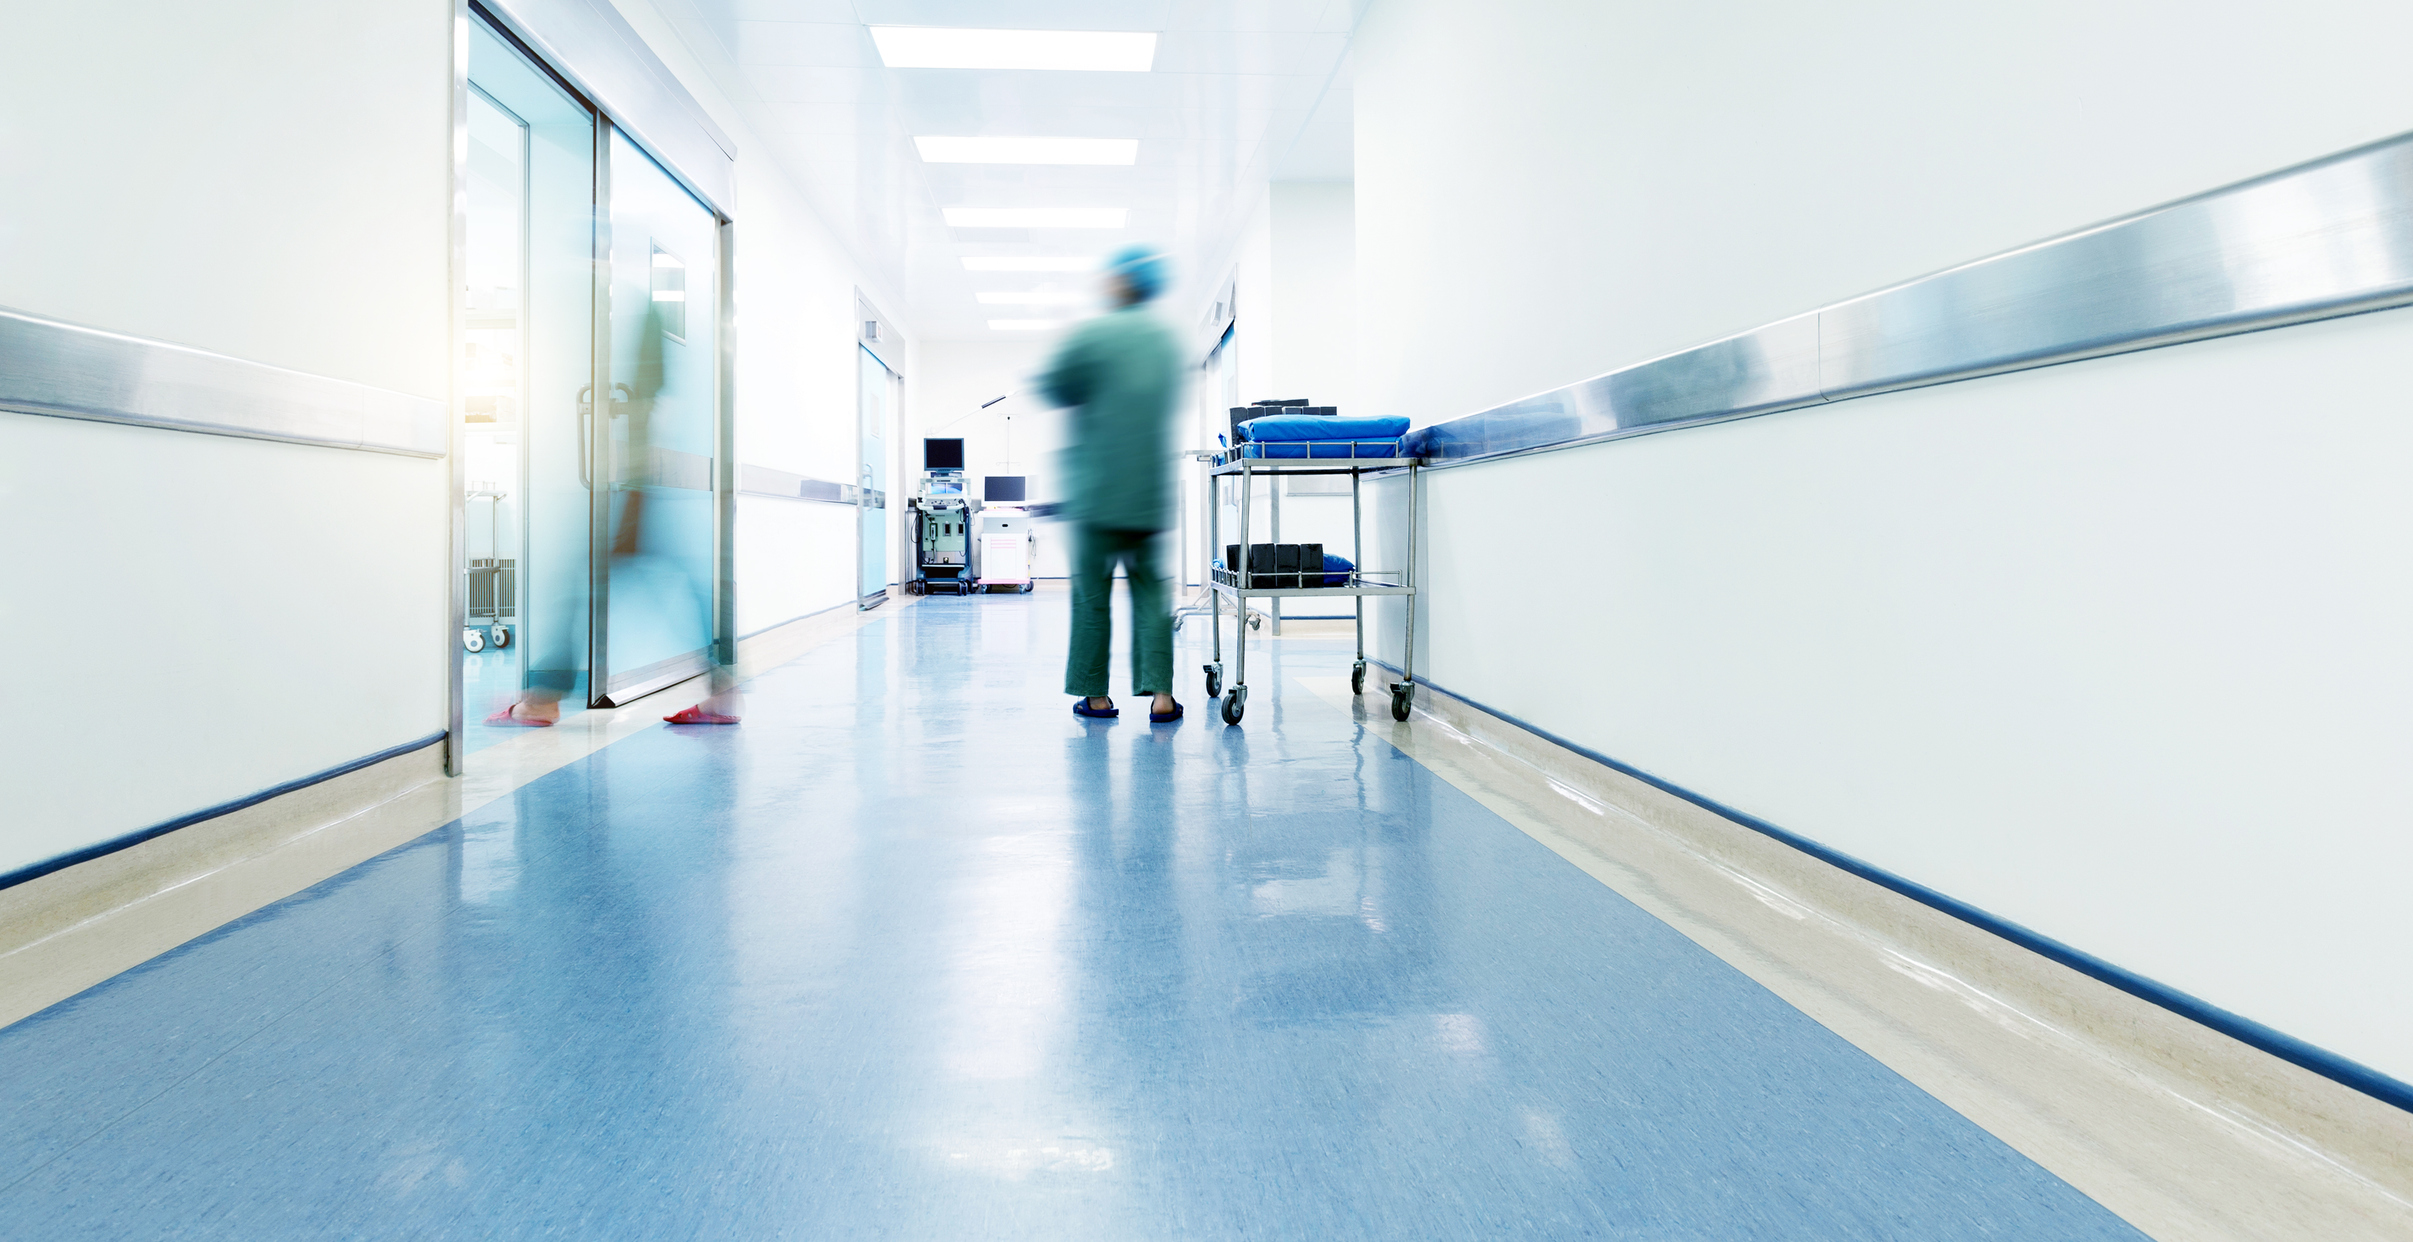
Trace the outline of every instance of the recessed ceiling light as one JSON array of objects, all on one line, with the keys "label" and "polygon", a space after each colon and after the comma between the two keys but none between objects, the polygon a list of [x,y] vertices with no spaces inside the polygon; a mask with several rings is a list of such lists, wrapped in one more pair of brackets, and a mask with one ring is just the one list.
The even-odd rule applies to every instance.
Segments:
[{"label": "recessed ceiling light", "polygon": [[1139,140],[1047,137],[962,137],[918,136],[913,139],[924,162],[955,163],[1062,165],[1133,165]]},{"label": "recessed ceiling light", "polygon": [[1051,329],[1061,326],[1062,321],[1053,319],[991,319],[986,322],[991,329],[1002,331],[1038,331]]},{"label": "recessed ceiling light", "polygon": [[1117,229],[1124,227],[1128,210],[1120,208],[992,208],[948,207],[943,212],[947,225],[959,228],[1062,228]]},{"label": "recessed ceiling light", "polygon": [[968,271],[993,272],[1086,272],[1096,268],[1098,260],[1088,257],[1066,256],[968,256],[961,261]]},{"label": "recessed ceiling light", "polygon": [[980,292],[976,294],[977,301],[983,304],[1002,305],[1077,305],[1087,301],[1087,295],[1070,290],[1035,290],[1031,291],[1002,291]]},{"label": "recessed ceiling light", "polygon": [[884,63],[887,67],[1034,70],[1149,71],[1157,39],[1155,33],[980,29],[896,26],[873,26],[870,31]]}]

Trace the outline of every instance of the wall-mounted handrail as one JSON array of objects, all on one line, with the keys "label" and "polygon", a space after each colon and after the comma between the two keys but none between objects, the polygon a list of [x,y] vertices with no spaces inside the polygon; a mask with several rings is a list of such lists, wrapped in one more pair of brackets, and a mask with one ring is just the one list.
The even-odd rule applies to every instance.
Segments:
[{"label": "wall-mounted handrail", "polygon": [[739,494],[792,500],[812,501],[853,506],[858,503],[860,489],[853,485],[838,483],[755,465],[740,463],[737,472]]},{"label": "wall-mounted handrail", "polygon": [[2399,136],[2012,250],[1412,433],[1407,449],[1433,466],[1450,466],[1758,415],[1876,394],[2413,304],[2413,134]]},{"label": "wall-mounted handrail", "polygon": [[0,411],[441,459],[447,451],[446,407],[444,401],[259,363],[186,346],[66,323],[23,312],[0,309]]}]

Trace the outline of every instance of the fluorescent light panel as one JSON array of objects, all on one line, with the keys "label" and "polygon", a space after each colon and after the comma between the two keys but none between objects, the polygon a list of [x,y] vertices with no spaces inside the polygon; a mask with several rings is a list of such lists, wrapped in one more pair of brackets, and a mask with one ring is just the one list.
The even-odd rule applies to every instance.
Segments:
[{"label": "fluorescent light panel", "polygon": [[1087,272],[1097,268],[1097,260],[1089,257],[1067,256],[969,256],[962,259],[965,270],[980,272]]},{"label": "fluorescent light panel", "polygon": [[1048,137],[971,137],[915,136],[914,141],[924,162],[947,163],[1053,165],[1128,165],[1135,164],[1138,140]]},{"label": "fluorescent light panel", "polygon": [[989,319],[987,324],[992,330],[1009,331],[1038,331],[1051,329],[1061,326],[1063,321],[1052,319]]},{"label": "fluorescent light panel", "polygon": [[1086,295],[1076,291],[1054,290],[1034,290],[1030,291],[993,291],[976,293],[976,300],[983,304],[1002,305],[1077,305],[1087,301]]},{"label": "fluorescent light panel", "polygon": [[959,228],[1055,228],[1118,229],[1125,226],[1127,210],[1120,208],[994,208],[948,207],[943,212],[947,225]]},{"label": "fluorescent light panel", "polygon": [[1157,37],[1154,33],[1120,32],[1012,30],[894,26],[873,26],[870,31],[886,67],[909,68],[1118,71],[1143,73],[1151,68]]}]

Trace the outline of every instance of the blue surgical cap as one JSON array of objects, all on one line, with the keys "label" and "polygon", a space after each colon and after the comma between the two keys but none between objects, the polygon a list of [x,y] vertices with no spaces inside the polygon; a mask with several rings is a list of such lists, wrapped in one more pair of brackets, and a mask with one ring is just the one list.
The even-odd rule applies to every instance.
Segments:
[{"label": "blue surgical cap", "polygon": [[1107,262],[1106,271],[1128,281],[1137,297],[1143,301],[1152,299],[1162,292],[1169,276],[1169,265],[1161,254],[1146,246],[1132,245],[1117,251]]}]

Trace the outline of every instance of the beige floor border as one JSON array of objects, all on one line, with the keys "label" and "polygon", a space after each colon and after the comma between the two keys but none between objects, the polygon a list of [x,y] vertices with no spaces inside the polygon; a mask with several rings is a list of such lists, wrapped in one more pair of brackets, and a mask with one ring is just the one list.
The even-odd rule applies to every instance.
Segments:
[{"label": "beige floor border", "polygon": [[[615,741],[657,724],[662,716],[709,694],[708,677],[697,676],[620,708],[577,712],[553,728],[533,729],[470,756],[462,778],[444,777],[441,745],[424,747],[0,891],[0,1026],[11,1024],[201,935],[468,814]],[[915,602],[908,596],[867,612],[845,605],[784,624],[740,642],[738,675],[748,679]]]},{"label": "beige floor border", "polygon": [[2413,1116],[2088,977],[1546,740],[1453,697],[1421,687],[1410,723],[1394,724],[1386,697],[1353,697],[1344,676],[1292,679],[1584,870],[2156,1239],[2413,1239]]}]

